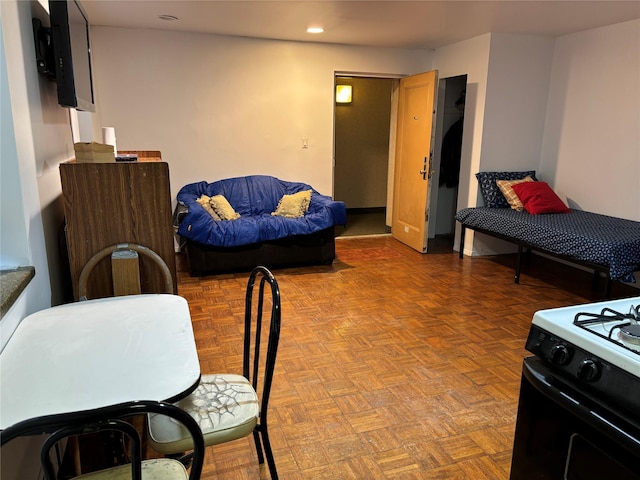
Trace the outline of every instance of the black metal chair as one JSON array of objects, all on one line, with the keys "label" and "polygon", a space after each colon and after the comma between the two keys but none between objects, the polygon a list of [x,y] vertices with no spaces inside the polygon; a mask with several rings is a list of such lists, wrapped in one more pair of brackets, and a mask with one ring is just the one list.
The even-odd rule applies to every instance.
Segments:
[{"label": "black metal chair", "polygon": [[[189,414],[172,404],[153,401],[134,401],[93,410],[45,416],[22,421],[0,432],[0,446],[20,436],[49,434],[41,449],[40,460],[46,480],[54,480],[56,476],[52,460],[53,451],[62,439],[75,435],[108,431],[117,431],[129,438],[130,452],[130,462],[74,477],[93,480],[121,478],[131,478],[135,480],[142,480],[143,473],[146,478],[161,479],[183,479],[196,480],[200,478],[204,459],[204,442],[199,426]],[[183,425],[193,445],[193,457],[189,474],[180,461],[166,458],[143,460],[141,435],[129,420],[136,416],[150,413],[168,418]]]},{"label": "black metal chair", "polygon": [[[202,375],[200,384],[194,392],[177,404],[196,418],[203,433],[205,444],[209,446],[223,443],[253,434],[259,462],[263,464],[266,456],[271,478],[275,480],[278,476],[269,438],[267,417],[269,400],[280,334],[281,318],[280,291],[276,279],[266,267],[258,266],[251,272],[246,290],[243,365],[242,375],[224,373]],[[187,452],[193,447],[183,429],[162,417],[149,415],[149,443],[157,451],[167,455],[174,455]],[[264,291],[267,283],[271,291],[271,314],[268,322],[263,322]],[[254,288],[260,276],[257,298],[257,310],[253,312]],[[260,361],[261,348],[264,342],[263,331],[266,337],[266,355],[264,362]],[[187,454],[182,460],[189,459]]]}]

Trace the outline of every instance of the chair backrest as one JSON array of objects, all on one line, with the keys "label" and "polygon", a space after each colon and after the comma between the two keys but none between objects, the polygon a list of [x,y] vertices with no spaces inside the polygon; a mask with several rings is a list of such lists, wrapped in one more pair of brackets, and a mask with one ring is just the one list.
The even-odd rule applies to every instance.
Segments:
[{"label": "chair backrest", "polygon": [[140,274],[138,260],[138,253],[152,260],[159,268],[164,278],[162,291],[153,293],[163,293],[174,294],[173,281],[170,270],[162,258],[155,252],[147,247],[132,243],[122,243],[109,246],[99,251],[90,258],[81,271],[78,283],[78,294],[79,300],[87,300],[87,288],[90,276],[95,267],[106,257],[111,255],[112,276],[114,295],[128,295],[141,293],[140,288]]},{"label": "chair backrest", "polygon": [[133,425],[125,420],[140,415],[155,413],[165,415],[183,424],[192,436],[194,447],[194,451],[189,478],[195,480],[200,478],[204,460],[204,442],[201,431],[196,421],[187,413],[173,404],[153,401],[137,401],[118,404],[94,410],[39,417],[23,421],[0,432],[0,446],[20,436],[35,435],[46,433],[50,435],[45,441],[41,449],[40,458],[46,480],[52,480],[56,478],[51,460],[51,450],[63,438],[73,435],[110,430],[122,432],[130,438],[132,479],[141,480],[141,471],[142,451],[140,434]]},{"label": "chair backrest", "polygon": [[[267,409],[271,388],[280,334],[281,320],[281,307],[279,286],[273,274],[264,266],[257,266],[251,273],[247,285],[245,303],[245,319],[243,365],[243,374],[251,383],[254,389],[260,397],[260,416],[262,424],[266,424]],[[270,287],[271,299],[271,313],[266,326],[268,330],[266,357],[262,363],[260,354],[263,329],[263,312],[265,289],[267,283]],[[257,298],[257,309],[253,312],[254,286],[259,278],[259,284]],[[264,369],[261,376],[260,367],[264,363]],[[260,381],[262,389],[260,390]]]}]

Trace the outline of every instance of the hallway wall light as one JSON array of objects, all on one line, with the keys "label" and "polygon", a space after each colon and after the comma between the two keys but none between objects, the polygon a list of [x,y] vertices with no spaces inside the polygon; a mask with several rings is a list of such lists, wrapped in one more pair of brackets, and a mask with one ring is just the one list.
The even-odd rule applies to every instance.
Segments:
[{"label": "hallway wall light", "polygon": [[336,85],[336,103],[343,104],[347,104],[352,102],[352,85]]}]

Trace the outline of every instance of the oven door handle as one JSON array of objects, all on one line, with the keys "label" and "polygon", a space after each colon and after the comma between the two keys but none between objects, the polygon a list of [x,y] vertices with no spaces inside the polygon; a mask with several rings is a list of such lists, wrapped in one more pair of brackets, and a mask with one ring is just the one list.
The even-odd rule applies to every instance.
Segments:
[{"label": "oven door handle", "polygon": [[[632,452],[636,452],[640,450],[640,437],[635,437],[625,431],[605,418],[584,405],[579,401],[568,394],[562,391],[548,381],[544,374],[539,372],[525,361],[524,363],[523,374],[532,386],[537,389],[540,393],[581,419],[604,435],[621,445],[623,445]],[[638,427],[633,425],[637,432]]]}]

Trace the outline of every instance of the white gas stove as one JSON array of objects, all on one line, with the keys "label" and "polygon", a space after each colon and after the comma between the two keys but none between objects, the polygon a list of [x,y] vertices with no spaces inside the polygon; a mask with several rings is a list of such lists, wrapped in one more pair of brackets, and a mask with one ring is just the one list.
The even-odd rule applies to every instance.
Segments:
[{"label": "white gas stove", "polygon": [[640,410],[640,296],[626,299],[606,301],[538,311],[534,314],[526,348],[568,379],[588,391],[638,415]]}]

